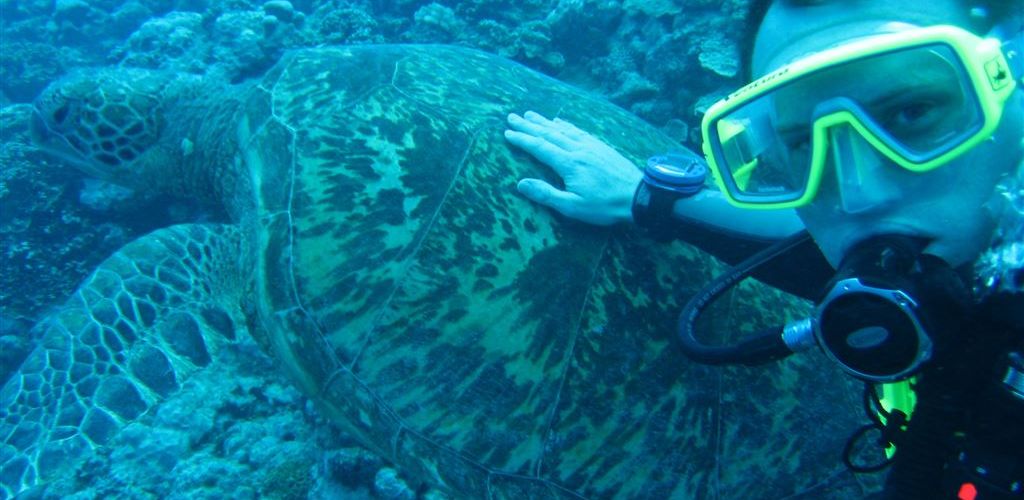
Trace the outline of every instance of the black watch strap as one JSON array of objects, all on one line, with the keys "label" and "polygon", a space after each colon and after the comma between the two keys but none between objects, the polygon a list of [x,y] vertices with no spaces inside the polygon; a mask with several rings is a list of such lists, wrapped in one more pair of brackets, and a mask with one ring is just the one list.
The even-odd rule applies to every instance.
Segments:
[{"label": "black watch strap", "polygon": [[673,217],[674,203],[684,196],[682,194],[665,189],[661,189],[641,181],[634,194],[632,206],[632,213],[634,221],[637,225],[648,230],[655,239],[662,240],[672,239],[673,229],[677,224]]},{"label": "black watch strap", "polygon": [[648,230],[651,236],[658,240],[671,240],[675,235],[678,223],[673,216],[675,202],[679,199],[696,195],[703,188],[708,168],[701,158],[694,153],[685,150],[650,157],[644,169],[644,175],[634,194],[632,206],[632,215],[636,224]]}]

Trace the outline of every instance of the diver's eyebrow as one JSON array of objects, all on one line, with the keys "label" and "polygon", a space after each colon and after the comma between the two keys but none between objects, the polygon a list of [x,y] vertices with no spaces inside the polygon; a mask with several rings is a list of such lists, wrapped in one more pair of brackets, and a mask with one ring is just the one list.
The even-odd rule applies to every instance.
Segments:
[{"label": "diver's eyebrow", "polygon": [[896,103],[906,101],[908,97],[918,99],[925,98],[940,99],[947,95],[933,88],[928,90],[917,85],[907,85],[901,85],[895,88],[888,88],[887,91],[873,96],[867,96],[862,99],[863,104],[875,108],[884,108]]},{"label": "diver's eyebrow", "polygon": [[884,92],[872,96],[872,95],[865,96],[862,100],[863,104],[874,106],[885,106],[904,97],[909,90],[913,90],[913,87],[902,87],[898,89],[894,89],[890,87]]},{"label": "diver's eyebrow", "polygon": [[937,96],[945,94],[937,88],[944,86],[950,88],[960,88],[961,84],[948,72],[944,72],[930,66],[911,73],[907,72],[895,75],[887,80],[888,84],[872,93],[870,87],[862,89],[863,94],[859,101],[865,104],[884,106],[905,99],[907,95],[920,96],[932,95]]}]

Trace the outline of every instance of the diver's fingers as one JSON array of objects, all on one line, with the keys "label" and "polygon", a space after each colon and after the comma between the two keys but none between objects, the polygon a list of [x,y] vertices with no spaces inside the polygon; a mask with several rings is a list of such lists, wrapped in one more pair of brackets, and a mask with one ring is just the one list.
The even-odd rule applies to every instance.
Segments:
[{"label": "diver's fingers", "polygon": [[572,140],[577,141],[581,141],[593,136],[570,122],[559,118],[554,118],[553,123],[560,128],[559,129],[563,135]]},{"label": "diver's fingers", "polygon": [[518,131],[541,138],[563,149],[570,151],[577,149],[575,141],[563,133],[563,127],[550,120],[534,112],[530,111],[523,116],[520,116],[513,113],[508,116],[508,123],[511,128]]},{"label": "diver's fingers", "polygon": [[532,135],[513,130],[505,130],[505,137],[509,142],[525,151],[552,168],[559,175],[564,178],[573,172],[575,164],[571,159],[569,152],[553,144],[549,141]]},{"label": "diver's fingers", "polygon": [[548,119],[538,113],[531,111],[527,111],[524,116],[524,119],[541,127],[546,130],[551,131],[572,140],[583,140],[592,137],[589,133],[579,128],[574,124],[561,118]]},{"label": "diver's fingers", "polygon": [[569,217],[575,217],[580,199],[579,195],[565,191],[560,190],[542,180],[530,178],[519,180],[517,187],[520,193],[530,200],[537,203],[551,208]]}]

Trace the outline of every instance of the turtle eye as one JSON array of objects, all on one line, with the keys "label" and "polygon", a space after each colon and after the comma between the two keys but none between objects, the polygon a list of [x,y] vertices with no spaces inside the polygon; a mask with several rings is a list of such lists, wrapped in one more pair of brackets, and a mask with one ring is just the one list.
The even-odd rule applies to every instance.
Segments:
[{"label": "turtle eye", "polygon": [[69,113],[69,109],[67,104],[63,104],[57,109],[53,113],[52,117],[55,123],[59,125],[62,124],[67,117]]}]

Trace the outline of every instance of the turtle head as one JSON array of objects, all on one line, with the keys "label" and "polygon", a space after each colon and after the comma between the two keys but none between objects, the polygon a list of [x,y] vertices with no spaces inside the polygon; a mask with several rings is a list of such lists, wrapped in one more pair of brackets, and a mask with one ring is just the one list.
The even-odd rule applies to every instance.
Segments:
[{"label": "turtle head", "polygon": [[172,78],[166,74],[147,70],[104,69],[75,72],[48,86],[35,101],[31,129],[34,141],[43,149],[72,163],[89,174],[112,182],[128,185],[136,184],[140,160],[159,143],[166,121],[164,105],[166,90]]}]

